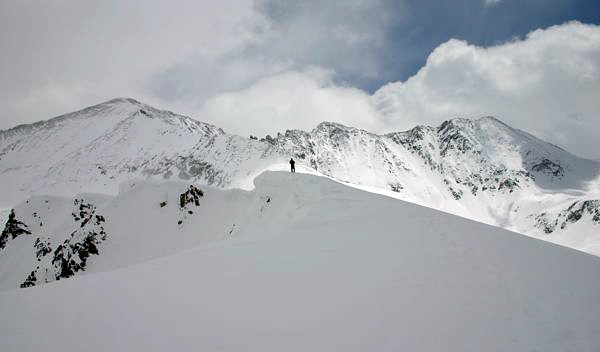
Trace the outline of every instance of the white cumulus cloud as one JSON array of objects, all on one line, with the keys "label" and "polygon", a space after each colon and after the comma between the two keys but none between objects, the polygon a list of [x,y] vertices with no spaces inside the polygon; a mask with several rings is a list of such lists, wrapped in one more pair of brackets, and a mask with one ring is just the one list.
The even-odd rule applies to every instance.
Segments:
[{"label": "white cumulus cloud", "polygon": [[292,128],[310,129],[322,121],[335,121],[377,132],[385,132],[409,129],[419,124],[435,125],[454,117],[478,117],[492,115],[514,127],[522,129],[583,157],[600,158],[600,27],[573,22],[531,32],[526,38],[488,47],[478,47],[461,40],[452,39],[436,48],[429,56],[424,66],[406,81],[390,83],[382,87],[372,95],[355,88],[336,85],[332,79],[334,71],[316,68],[300,71],[285,71],[259,80],[250,87],[216,95],[207,100],[197,116],[202,120],[208,120],[234,133],[263,135]]},{"label": "white cumulus cloud", "polygon": [[524,39],[486,48],[474,46],[459,40],[451,40],[441,45],[432,52],[425,65],[417,74],[406,81],[391,83],[374,92],[373,101],[388,129],[406,129],[418,124],[437,124],[451,117],[476,117],[486,115],[496,116],[512,126],[523,129],[579,155],[600,158],[600,27],[573,22],[532,32]]},{"label": "white cumulus cloud", "polygon": [[332,72],[318,68],[311,68],[303,71],[287,71],[261,80],[246,89],[221,94],[207,100],[203,108],[197,116],[202,120],[213,122],[229,132],[244,135],[251,134],[262,136],[290,129],[311,129],[323,121],[341,122],[349,125],[371,130],[381,130],[383,127],[373,106],[370,102],[370,95],[357,88],[336,86],[332,81]]}]

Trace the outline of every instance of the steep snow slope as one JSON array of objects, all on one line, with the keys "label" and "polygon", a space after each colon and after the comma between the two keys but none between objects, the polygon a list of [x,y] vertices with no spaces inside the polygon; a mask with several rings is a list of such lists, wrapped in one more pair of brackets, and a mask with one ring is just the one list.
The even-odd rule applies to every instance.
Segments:
[{"label": "steep snow slope", "polygon": [[35,196],[16,206],[13,212],[13,217],[0,237],[0,290],[33,286],[66,278],[85,272],[95,272],[113,269],[168,255],[208,242],[231,238],[249,221],[258,221],[271,200],[268,195],[259,195],[240,190],[223,190],[206,187],[199,188],[185,183],[169,181],[158,183],[151,183],[147,181],[132,181],[122,185],[122,193],[114,197],[91,194],[81,194],[72,199],[54,196]]},{"label": "steep snow slope", "polygon": [[[223,186],[236,184],[230,177],[244,168],[244,158],[253,157],[259,143],[247,140],[237,136],[225,135],[223,131],[213,126],[166,111],[158,110],[131,99],[116,99],[74,113],[31,125],[20,126],[0,133],[0,159],[2,166],[0,178],[3,194],[1,206],[11,206],[25,195],[47,193],[71,196],[80,192],[116,193],[119,183],[135,177],[157,176],[167,179],[174,177],[181,179],[199,178],[208,183]],[[253,168],[261,164],[252,162]]]},{"label": "steep snow slope", "polygon": [[[189,118],[153,108],[132,99],[116,99],[111,101],[51,120],[0,132],[0,207],[6,210],[33,194],[54,194],[70,197],[82,192],[116,194],[120,183],[135,178],[151,178],[159,180],[181,180],[227,188],[238,187],[251,190],[253,178],[265,169],[287,169],[287,160],[293,155],[301,168],[367,189],[389,193],[398,198],[600,255],[599,221],[594,214],[600,213],[600,163],[576,157],[553,145],[544,142],[522,131],[514,129],[491,117],[474,120],[462,119],[450,120],[437,127],[418,126],[410,131],[378,135],[354,128],[326,122],[307,132],[295,130],[257,140],[227,134],[218,128]],[[579,208],[579,204],[585,204],[583,211],[572,213]]]},{"label": "steep snow slope", "polygon": [[[268,172],[257,178],[252,197],[270,196],[269,205],[228,240],[201,245],[176,254],[116,270],[86,275],[41,286],[0,293],[1,351],[132,351],[197,350],[220,351],[363,351],[367,350],[388,351],[594,351],[600,347],[600,286],[600,258],[423,207],[355,189],[323,178],[308,175]],[[238,199],[223,198],[221,204],[213,204],[211,195],[202,198],[204,209],[227,213],[230,206],[237,206]],[[145,197],[147,185],[128,195],[138,204],[148,201]],[[220,217],[207,217],[203,223],[220,222]],[[180,233],[172,230],[163,236],[176,237]]]}]

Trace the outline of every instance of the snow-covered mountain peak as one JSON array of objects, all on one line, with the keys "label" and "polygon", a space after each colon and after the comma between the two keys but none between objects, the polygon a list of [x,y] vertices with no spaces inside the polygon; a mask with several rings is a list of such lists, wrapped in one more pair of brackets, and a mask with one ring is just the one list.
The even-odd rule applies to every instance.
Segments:
[{"label": "snow-covered mountain peak", "polygon": [[[556,214],[563,214],[576,202],[595,205],[600,193],[600,163],[580,158],[489,116],[476,119],[459,118],[446,121],[438,126],[417,126],[409,130],[380,135],[334,122],[322,122],[310,131],[288,130],[273,137],[251,138],[227,134],[219,128],[172,112],[158,109],[130,98],[117,98],[66,115],[0,132],[0,207],[9,208],[32,195],[47,193],[71,197],[80,192],[117,193],[120,183],[134,179],[181,180],[227,188],[253,188],[253,177],[268,169],[287,169],[290,156],[296,160],[298,169],[321,174],[343,182],[384,192],[399,198],[462,216],[529,234],[558,226],[541,226],[536,217],[549,207],[556,207]],[[555,221],[546,213],[544,222]],[[589,246],[575,245],[585,250]]]},{"label": "snow-covered mountain peak", "polygon": [[584,160],[574,156],[560,148],[537,138],[525,132],[511,127],[495,117],[487,116],[476,119],[457,118],[445,121],[437,127],[419,126],[404,132],[388,133],[387,136],[413,150],[418,149],[436,159],[436,157],[462,159],[478,159],[514,169],[521,168],[525,163],[528,170],[541,163],[570,164],[574,160]]},{"label": "snow-covered mountain peak", "polygon": [[110,100],[82,110],[82,112],[87,111],[93,112],[89,116],[94,117],[94,112],[99,112],[113,114],[122,116],[124,119],[129,118],[135,118],[143,120],[148,119],[157,119],[173,126],[182,127],[190,132],[196,132],[205,134],[210,133],[224,134],[221,129],[209,124],[201,122],[187,116],[177,114],[167,110],[158,109],[138,101],[132,98],[115,98]]},{"label": "snow-covered mountain peak", "polygon": [[343,131],[358,130],[357,128],[349,126],[347,126],[337,122],[333,122],[325,121],[320,123],[311,131],[315,132],[322,131],[334,131],[339,130]]},{"label": "snow-covered mountain peak", "polygon": [[74,127],[81,129],[91,128],[95,126],[102,132],[104,127],[109,128],[118,127],[118,124],[131,124],[131,121],[123,122],[127,120],[139,119],[144,120],[153,119],[157,119],[169,125],[182,127],[190,132],[223,134],[224,133],[221,129],[209,124],[198,121],[189,117],[177,114],[167,110],[158,109],[138,101],[132,98],[116,98],[73,112],[58,116],[47,120],[41,121],[31,124],[20,125],[4,131],[0,131],[0,141],[8,140],[12,137],[53,130]]},{"label": "snow-covered mountain peak", "polygon": [[115,98],[114,98],[99,104],[97,105],[116,105],[129,104],[139,106],[146,106],[148,105],[144,104],[137,100],[133,98],[127,97],[117,97]]}]

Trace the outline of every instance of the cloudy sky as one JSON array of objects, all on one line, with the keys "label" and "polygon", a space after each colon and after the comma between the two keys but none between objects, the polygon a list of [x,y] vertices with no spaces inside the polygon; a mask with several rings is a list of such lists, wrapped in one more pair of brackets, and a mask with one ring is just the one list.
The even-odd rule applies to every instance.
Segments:
[{"label": "cloudy sky", "polygon": [[323,120],[335,121],[379,132],[408,129],[417,124],[437,125],[447,118],[493,115],[513,126],[525,130],[582,156],[600,159],[600,4],[599,0],[342,0],[317,1],[265,0],[128,1],[124,0],[1,0],[0,11],[0,129],[48,118],[120,96],[132,97],[149,104],[208,121],[232,133],[262,135],[292,128],[310,129]]}]

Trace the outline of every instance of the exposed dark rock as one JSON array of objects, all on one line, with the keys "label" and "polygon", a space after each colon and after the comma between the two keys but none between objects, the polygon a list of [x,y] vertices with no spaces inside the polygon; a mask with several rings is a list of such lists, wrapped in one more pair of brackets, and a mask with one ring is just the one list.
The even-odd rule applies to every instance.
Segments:
[{"label": "exposed dark rock", "polygon": [[584,201],[579,201],[575,202],[565,211],[561,214],[565,217],[565,221],[561,224],[561,228],[565,227],[567,223],[574,223],[578,221],[586,214],[591,215],[593,223],[600,224],[600,200],[588,200]]},{"label": "exposed dark rock", "polygon": [[45,238],[38,237],[34,245],[36,257],[38,261],[44,256],[52,252],[49,239]]},{"label": "exposed dark rock", "polygon": [[546,213],[542,213],[538,215],[536,215],[534,220],[535,222],[535,226],[541,229],[547,234],[548,234],[552,233],[555,229],[557,225],[558,220],[551,221],[547,218],[547,214]]},{"label": "exposed dark rock", "polygon": [[[84,199],[75,199],[74,201],[74,205],[78,208],[78,212],[72,212],[72,215],[75,221],[79,221],[82,219],[87,218],[92,208],[91,204],[84,203]],[[82,226],[84,225],[82,222]]]},{"label": "exposed dark rock", "polygon": [[99,233],[91,230],[86,231],[82,236],[76,231],[72,234],[70,239],[65,240],[63,244],[59,245],[55,251],[52,263],[56,271],[55,276],[56,280],[73,276],[77,272],[85,270],[87,259],[91,254],[99,255],[97,245],[106,239],[106,234],[103,229]]},{"label": "exposed dark rock", "polygon": [[37,238],[34,247],[36,257],[39,263],[43,257],[52,254],[52,259],[46,262],[42,267],[38,266],[29,275],[21,285],[21,287],[27,287],[34,286],[41,281],[46,282],[70,277],[81,271],[85,270],[89,256],[99,254],[98,244],[106,240],[107,235],[102,225],[105,221],[104,216],[97,214],[95,206],[80,199],[76,199],[74,203],[76,210],[72,214],[75,219],[79,223],[76,230],[71,233],[70,237],[52,251],[50,241],[46,238],[41,237]]},{"label": "exposed dark rock", "polygon": [[499,183],[498,189],[499,191],[504,189],[513,192],[513,190],[519,187],[518,181],[514,179],[509,179],[511,178],[507,179],[506,179],[500,182]]},{"label": "exposed dark rock", "polygon": [[560,212],[554,217],[552,217],[545,212],[535,216],[535,226],[544,230],[545,233],[549,234],[555,231],[557,227],[564,230],[568,225],[580,221],[585,215],[589,215],[593,224],[600,224],[600,200],[586,200],[584,201],[578,201],[574,202],[566,209]]},{"label": "exposed dark rock", "polygon": [[394,192],[400,192],[405,188],[399,183],[392,183],[394,184],[389,184],[390,189]]},{"label": "exposed dark rock", "polygon": [[32,271],[26,279],[20,286],[20,288],[22,288],[31,287],[36,285],[37,278],[36,277],[35,271]]},{"label": "exposed dark rock", "polygon": [[463,195],[463,191],[461,190],[455,190],[454,188],[450,187],[448,188],[455,200],[459,200],[461,199]]},{"label": "exposed dark rock", "polygon": [[11,209],[8,220],[5,225],[4,229],[0,235],[0,249],[5,248],[6,244],[10,239],[14,239],[21,235],[30,235],[32,231],[29,231],[28,226],[24,223],[16,218],[14,209]]},{"label": "exposed dark rock", "polygon": [[187,204],[193,203],[196,207],[200,205],[200,198],[204,196],[204,195],[203,191],[193,185],[190,185],[187,191],[181,194],[180,197],[180,208],[185,208]]},{"label": "exposed dark rock", "polygon": [[272,145],[274,145],[276,144],[276,140],[272,137],[270,135],[266,135],[265,137],[260,139],[261,142],[266,142]]},{"label": "exposed dark rock", "polygon": [[534,165],[531,168],[532,171],[543,173],[554,176],[564,176],[565,172],[563,167],[559,164],[548,159],[544,158],[541,162]]}]

